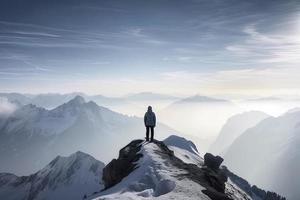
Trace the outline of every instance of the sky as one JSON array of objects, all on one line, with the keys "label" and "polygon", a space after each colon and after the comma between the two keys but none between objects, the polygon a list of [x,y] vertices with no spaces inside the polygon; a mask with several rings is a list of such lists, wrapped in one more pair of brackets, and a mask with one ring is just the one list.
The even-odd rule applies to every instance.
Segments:
[{"label": "sky", "polygon": [[260,96],[287,95],[300,95],[300,1],[293,0],[167,0],[119,0],[0,0],[0,92],[44,93],[51,92],[64,93],[77,91],[89,94],[100,94],[114,96],[146,91],[176,95],[192,95],[196,94],[211,95]]}]

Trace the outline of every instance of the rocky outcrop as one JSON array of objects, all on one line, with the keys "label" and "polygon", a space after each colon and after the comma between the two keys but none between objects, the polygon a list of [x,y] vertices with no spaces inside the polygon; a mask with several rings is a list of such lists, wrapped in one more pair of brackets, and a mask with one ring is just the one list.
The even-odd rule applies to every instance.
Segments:
[{"label": "rocky outcrop", "polygon": [[104,182],[105,188],[106,189],[111,187],[118,183],[125,177],[133,171],[137,166],[136,161],[138,161],[141,156],[142,158],[142,154],[138,153],[141,149],[141,147],[143,140],[135,140],[131,142],[126,146],[119,151],[119,155],[118,159],[113,159],[108,165],[107,164],[103,170],[103,176],[102,178]]},{"label": "rocky outcrop", "polygon": [[[206,194],[211,198],[215,200],[222,200],[231,199],[225,192],[226,185],[224,184],[227,182],[228,178],[227,174],[222,170],[220,168],[221,163],[223,162],[223,158],[219,156],[214,156],[214,155],[210,153],[206,153],[204,156],[204,167],[203,165],[202,169],[204,172],[206,180],[209,184],[210,187],[203,191]],[[211,186],[214,190],[210,189]],[[213,191],[216,190],[217,192]]]},{"label": "rocky outcrop", "polygon": [[204,165],[205,165],[209,168],[214,170],[218,170],[221,164],[224,160],[223,158],[219,156],[215,156],[210,153],[206,153],[204,156]]}]

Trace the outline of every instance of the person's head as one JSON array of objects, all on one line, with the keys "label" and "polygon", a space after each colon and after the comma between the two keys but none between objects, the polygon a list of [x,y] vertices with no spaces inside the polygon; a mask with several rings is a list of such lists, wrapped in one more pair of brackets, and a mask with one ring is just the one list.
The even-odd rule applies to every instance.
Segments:
[{"label": "person's head", "polygon": [[148,111],[152,111],[152,107],[150,106],[148,106]]}]

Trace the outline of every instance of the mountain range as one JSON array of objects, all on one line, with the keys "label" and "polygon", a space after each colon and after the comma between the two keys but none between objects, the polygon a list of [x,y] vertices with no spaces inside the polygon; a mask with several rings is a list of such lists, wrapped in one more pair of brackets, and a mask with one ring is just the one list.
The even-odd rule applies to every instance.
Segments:
[{"label": "mountain range", "polygon": [[233,116],[228,119],[222,128],[217,138],[214,143],[210,146],[209,151],[210,152],[217,154],[223,155],[225,153],[227,149],[234,141],[237,138],[245,131],[249,128],[253,127],[264,119],[265,119],[271,116],[267,114],[259,111],[247,111],[249,112],[244,112]]},{"label": "mountain range", "polygon": [[[10,172],[22,175],[28,174],[38,170],[57,155],[67,155],[79,150],[86,152],[99,159],[105,162],[118,153],[118,149],[125,144],[129,140],[135,138],[143,137],[144,130],[143,119],[136,117],[131,117],[114,112],[91,101],[87,102],[80,96],[76,96],[75,98],[53,109],[49,110],[30,104],[22,106],[6,118],[0,118],[0,155],[2,162],[0,169],[2,171]],[[157,137],[158,139],[177,132],[162,124],[158,124],[156,130],[160,133]],[[22,163],[21,167],[18,163]],[[110,149],[110,151],[105,150]]]},{"label": "mountain range", "polygon": [[[300,141],[300,112],[294,109],[293,112],[288,112],[280,117],[268,117],[252,127],[246,130],[237,138],[233,142],[228,148],[224,155],[225,163],[232,171],[264,188],[278,192],[286,196],[288,199],[295,200],[299,199],[300,193],[298,188],[300,188],[300,182],[299,180],[300,174],[299,170],[300,166],[300,153],[299,149]],[[248,168],[252,165],[251,169]]]}]

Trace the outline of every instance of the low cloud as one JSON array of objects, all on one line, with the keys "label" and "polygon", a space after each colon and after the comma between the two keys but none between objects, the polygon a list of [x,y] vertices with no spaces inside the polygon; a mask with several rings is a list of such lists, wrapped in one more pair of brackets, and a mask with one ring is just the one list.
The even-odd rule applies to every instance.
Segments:
[{"label": "low cloud", "polygon": [[15,111],[17,107],[16,105],[8,101],[6,98],[0,97],[0,113],[1,115],[5,114],[9,114]]}]

